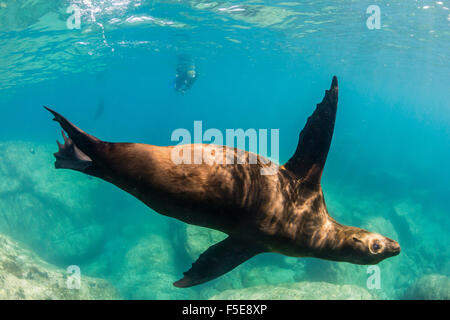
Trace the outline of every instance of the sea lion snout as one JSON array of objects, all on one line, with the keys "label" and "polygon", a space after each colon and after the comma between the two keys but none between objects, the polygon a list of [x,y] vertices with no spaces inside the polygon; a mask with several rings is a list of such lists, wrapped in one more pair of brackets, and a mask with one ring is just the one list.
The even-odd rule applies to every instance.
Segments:
[{"label": "sea lion snout", "polygon": [[391,256],[395,256],[399,254],[401,252],[401,248],[398,242],[389,238],[386,237],[386,241],[387,245],[386,246],[386,250],[391,253]]}]

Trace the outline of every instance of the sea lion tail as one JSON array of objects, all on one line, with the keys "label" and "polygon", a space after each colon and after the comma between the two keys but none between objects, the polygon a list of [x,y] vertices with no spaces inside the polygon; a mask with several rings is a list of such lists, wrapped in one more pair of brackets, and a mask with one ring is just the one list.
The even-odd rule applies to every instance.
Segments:
[{"label": "sea lion tail", "polygon": [[[61,126],[64,131],[61,132],[64,140],[64,144],[60,144],[57,140],[58,148],[58,152],[54,153],[56,159],[55,164],[55,168],[62,168],[71,169],[88,173],[88,168],[92,168],[100,146],[104,143],[97,138],[84,132],[58,113],[45,106],[43,107],[54,115],[54,121],[57,121]],[[68,138],[64,133],[65,130],[68,134]]]}]

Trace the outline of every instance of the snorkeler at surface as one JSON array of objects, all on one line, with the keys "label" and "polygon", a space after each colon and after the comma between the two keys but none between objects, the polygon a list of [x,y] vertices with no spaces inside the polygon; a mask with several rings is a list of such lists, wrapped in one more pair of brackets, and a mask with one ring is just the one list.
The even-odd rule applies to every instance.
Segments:
[{"label": "snorkeler at surface", "polygon": [[197,78],[196,66],[190,57],[185,55],[183,56],[179,56],[176,71],[176,76],[174,86],[175,90],[179,92],[184,94],[188,90],[189,90]]}]

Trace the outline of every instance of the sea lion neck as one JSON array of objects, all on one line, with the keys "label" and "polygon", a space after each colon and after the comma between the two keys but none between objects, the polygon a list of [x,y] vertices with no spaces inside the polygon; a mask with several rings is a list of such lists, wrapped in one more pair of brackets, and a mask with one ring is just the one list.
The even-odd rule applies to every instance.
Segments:
[{"label": "sea lion neck", "polygon": [[[348,261],[352,255],[350,246],[351,244],[352,235],[358,232],[359,228],[354,227],[341,224],[328,215],[328,219],[324,223],[318,230],[317,234],[311,240],[311,245],[312,251],[315,257],[319,257],[323,259],[335,261]],[[318,242],[317,239],[321,239]]]},{"label": "sea lion neck", "polygon": [[340,260],[341,250],[343,243],[342,239],[349,237],[352,227],[341,224],[334,219],[329,213],[325,201],[324,195],[320,185],[315,188],[313,188],[298,181],[298,182],[292,189],[291,197],[293,206],[290,210],[284,225],[284,230],[288,236],[295,240],[294,242],[297,247],[295,255],[300,256],[320,256],[325,259],[334,260]]}]

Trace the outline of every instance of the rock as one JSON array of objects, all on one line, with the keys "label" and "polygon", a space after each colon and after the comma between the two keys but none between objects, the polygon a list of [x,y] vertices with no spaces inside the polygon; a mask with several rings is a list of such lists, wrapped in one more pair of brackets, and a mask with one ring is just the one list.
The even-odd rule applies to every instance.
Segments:
[{"label": "rock", "polygon": [[105,280],[88,277],[81,275],[80,289],[69,289],[68,282],[73,284],[68,278],[71,274],[45,262],[36,255],[27,249],[22,248],[19,244],[15,242],[6,236],[0,234],[0,300],[7,299],[30,299],[39,300],[43,299],[47,300],[78,299],[84,300],[89,299],[120,299],[115,289]]},{"label": "rock", "polygon": [[296,272],[292,270],[281,268],[275,265],[268,265],[266,266],[257,266],[250,268],[250,270],[244,269],[241,273],[242,283],[244,287],[251,287],[259,285],[272,284],[278,284],[283,283],[294,282],[294,279]]},{"label": "rock", "polygon": [[99,181],[77,172],[66,170],[55,170],[53,155],[57,146],[49,145],[43,145],[26,142],[15,141],[15,142],[0,143],[0,233],[6,234],[26,244],[42,257],[47,260],[64,264],[71,263],[81,263],[83,259],[89,258],[96,254],[102,244],[104,233],[102,224],[97,221],[102,211],[97,208],[108,210],[108,202],[99,195]]},{"label": "rock", "polygon": [[[198,293],[198,299],[209,299],[210,297],[220,293],[225,290],[229,290],[240,289],[244,287],[242,280],[242,275],[248,272],[249,262],[247,262],[239,266],[230,272],[218,278],[200,285],[192,288],[192,289]],[[184,271],[188,270],[186,267]]]},{"label": "rock", "polygon": [[[420,222],[423,220],[423,216],[422,207],[420,204],[409,201],[402,201],[404,202],[397,203],[394,207],[394,212],[400,217],[401,217],[407,221],[409,229],[408,232],[415,236],[420,234],[422,229]],[[421,221],[417,221],[420,219]]]},{"label": "rock", "polygon": [[392,223],[388,220],[382,217],[371,217],[373,218],[369,218],[367,222],[362,226],[363,228],[390,238],[398,241],[399,237]]},{"label": "rock", "polygon": [[176,271],[175,264],[175,254],[169,240],[159,235],[150,235],[140,239],[126,254],[124,263],[117,284],[118,288],[129,299],[185,299],[187,296],[192,297],[196,297],[196,293],[191,289],[180,290],[171,284],[181,276],[181,272]]},{"label": "rock", "polygon": [[226,290],[210,298],[212,300],[263,300],[267,299],[276,300],[323,300],[327,299],[340,300],[369,300],[373,299],[372,295],[365,289],[354,285],[338,285],[322,282],[297,282],[299,283],[294,283],[278,285],[270,285],[258,286],[235,290]]},{"label": "rock", "polygon": [[130,249],[126,255],[125,260],[126,268],[134,274],[139,274],[148,273],[149,269],[168,272],[174,271],[174,251],[170,244],[164,237],[157,235],[150,235],[140,239],[135,246]]},{"label": "rock", "polygon": [[429,275],[425,275],[420,278],[408,288],[405,294],[405,299],[435,300],[450,300],[450,278],[444,275],[436,274],[431,274]]}]

